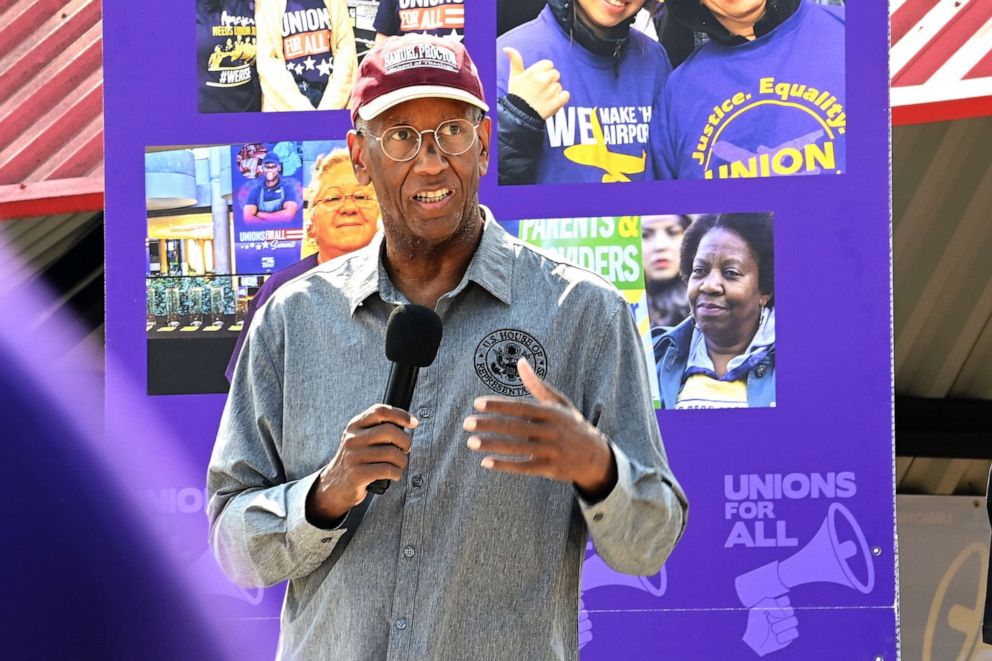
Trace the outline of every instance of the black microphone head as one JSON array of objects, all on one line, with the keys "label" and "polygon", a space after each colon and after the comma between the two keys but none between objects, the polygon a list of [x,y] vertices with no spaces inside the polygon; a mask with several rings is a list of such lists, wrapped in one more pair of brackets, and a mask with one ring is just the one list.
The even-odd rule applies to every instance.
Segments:
[{"label": "black microphone head", "polygon": [[385,353],[390,362],[416,367],[427,367],[434,361],[442,338],[442,321],[431,308],[413,304],[408,304],[395,307],[390,315],[387,323],[385,343]]}]

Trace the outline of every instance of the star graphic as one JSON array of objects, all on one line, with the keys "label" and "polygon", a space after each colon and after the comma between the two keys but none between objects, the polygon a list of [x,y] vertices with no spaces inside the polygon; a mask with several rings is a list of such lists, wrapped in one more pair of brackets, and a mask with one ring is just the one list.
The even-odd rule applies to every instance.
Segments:
[{"label": "star graphic", "polygon": [[298,63],[294,67],[297,74],[298,75],[302,75],[304,69],[303,65],[302,65]]},{"label": "star graphic", "polygon": [[320,72],[322,76],[329,76],[332,68],[331,62],[328,60],[324,60],[315,68]]},{"label": "star graphic", "polygon": [[305,60],[303,62],[307,70],[313,70],[316,62],[312,57],[308,56],[309,57]]},{"label": "star graphic", "polygon": [[456,29],[453,29],[450,35],[446,35],[446,38],[452,40],[456,42],[462,42],[463,38],[463,35],[458,33]]}]

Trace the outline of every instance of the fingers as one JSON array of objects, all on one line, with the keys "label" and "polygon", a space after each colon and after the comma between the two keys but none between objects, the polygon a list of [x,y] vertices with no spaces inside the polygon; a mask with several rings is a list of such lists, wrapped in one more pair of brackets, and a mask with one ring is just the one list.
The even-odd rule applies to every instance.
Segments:
[{"label": "fingers", "polygon": [[506,47],[502,50],[507,56],[509,61],[510,73],[511,76],[524,72],[524,66],[521,54],[515,49],[511,47]]},{"label": "fingers", "polygon": [[522,98],[542,119],[546,119],[560,110],[570,99],[569,93],[565,91],[560,83],[561,75],[551,60],[542,59],[526,67],[521,55],[515,48],[507,47],[502,50],[509,60],[509,70],[507,84],[507,91]]},{"label": "fingers", "polygon": [[363,489],[376,480],[380,480],[401,481],[403,477],[403,468],[394,465],[390,463],[373,463],[371,464],[363,464],[355,469],[357,483],[362,486]]},{"label": "fingers", "polygon": [[[475,409],[480,413],[513,416],[535,421],[547,421],[552,420],[560,416],[562,407],[518,398],[493,396],[484,396],[476,399],[473,404]],[[465,420],[480,419],[485,416],[470,416]],[[473,430],[465,428],[469,431]]]},{"label": "fingers", "polygon": [[491,455],[513,456],[518,457],[522,460],[529,460],[536,459],[540,455],[545,454],[546,450],[536,443],[503,437],[497,438],[483,438],[476,436],[471,436],[467,441],[467,446],[473,450]]},{"label": "fingers", "polygon": [[406,466],[408,462],[407,453],[400,449],[394,445],[374,445],[356,449],[354,453],[354,459],[357,463],[368,465],[386,464],[391,465],[402,471]]},{"label": "fingers", "polygon": [[385,423],[389,423],[404,428],[413,429],[419,425],[419,421],[405,410],[384,404],[377,404],[370,407],[351,420],[346,428],[346,432],[353,432],[359,429],[371,427]]},{"label": "fingers", "polygon": [[769,620],[773,622],[794,617],[794,609],[790,606],[790,601],[786,595],[773,600],[774,606],[769,609],[768,614]]},{"label": "fingers", "polygon": [[551,386],[539,378],[529,363],[525,358],[520,358],[517,363],[517,369],[525,388],[540,402],[551,404],[560,404],[566,406],[571,406],[571,402],[561,393]]},{"label": "fingers", "polygon": [[798,637],[798,622],[797,618],[793,617],[788,619],[777,622],[772,622],[770,625],[771,630],[780,644],[784,644]]},{"label": "fingers", "polygon": [[485,457],[481,463],[482,467],[490,470],[525,475],[551,477],[547,472],[547,465],[544,461],[535,459],[531,460],[520,460],[522,461],[498,459],[494,457]]},{"label": "fingers", "polygon": [[798,637],[798,620],[787,596],[783,596],[775,599],[766,599],[761,602],[767,609],[765,613],[770,629],[780,644],[785,644]]},{"label": "fingers", "polygon": [[560,420],[560,412],[534,403],[518,402],[490,402],[485,404],[484,412],[496,415],[473,415],[465,418],[462,425],[465,431],[481,433],[497,433],[524,438],[547,435],[547,423],[553,423]]},{"label": "fingers", "polygon": [[[512,47],[503,47],[503,53],[507,56],[509,63],[509,72],[511,76],[521,74],[526,71],[535,74],[547,71],[554,71],[554,65],[552,61],[547,59],[543,59],[536,62],[529,67],[526,67],[521,54],[518,50]],[[556,76],[555,81],[556,79],[561,76]]]},{"label": "fingers", "polygon": [[404,454],[409,453],[412,446],[412,439],[408,433],[393,424],[378,424],[373,427],[364,429],[360,428],[355,431],[346,431],[340,444],[346,449],[355,451],[371,446],[387,445],[396,447]]},{"label": "fingers", "polygon": [[409,453],[412,445],[411,436],[404,430],[418,426],[419,421],[404,410],[383,404],[377,404],[370,407],[351,420],[345,429],[341,441],[342,448],[352,451],[375,445],[388,445],[395,446],[404,454]]}]

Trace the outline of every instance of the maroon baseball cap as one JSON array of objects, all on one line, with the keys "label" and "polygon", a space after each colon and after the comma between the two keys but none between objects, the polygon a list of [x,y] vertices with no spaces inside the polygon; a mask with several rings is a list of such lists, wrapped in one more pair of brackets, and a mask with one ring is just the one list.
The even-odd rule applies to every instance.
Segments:
[{"label": "maroon baseball cap", "polygon": [[406,101],[421,98],[445,98],[463,101],[484,111],[490,110],[484,100],[483,88],[474,63],[462,44],[454,40],[428,35],[413,34],[390,38],[373,48],[365,57],[359,69],[352,95],[352,122],[359,118],[370,120],[392,107]]}]

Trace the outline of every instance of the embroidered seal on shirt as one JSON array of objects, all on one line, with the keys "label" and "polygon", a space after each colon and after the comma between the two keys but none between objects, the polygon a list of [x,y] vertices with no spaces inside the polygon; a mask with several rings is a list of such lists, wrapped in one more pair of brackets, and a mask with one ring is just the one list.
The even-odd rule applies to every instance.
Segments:
[{"label": "embroidered seal on shirt", "polygon": [[522,382],[516,364],[520,358],[525,358],[540,378],[545,378],[547,371],[547,357],[545,349],[531,334],[515,329],[501,329],[489,334],[479,343],[474,356],[475,371],[484,384],[500,395],[518,397],[526,396],[528,393]]}]

